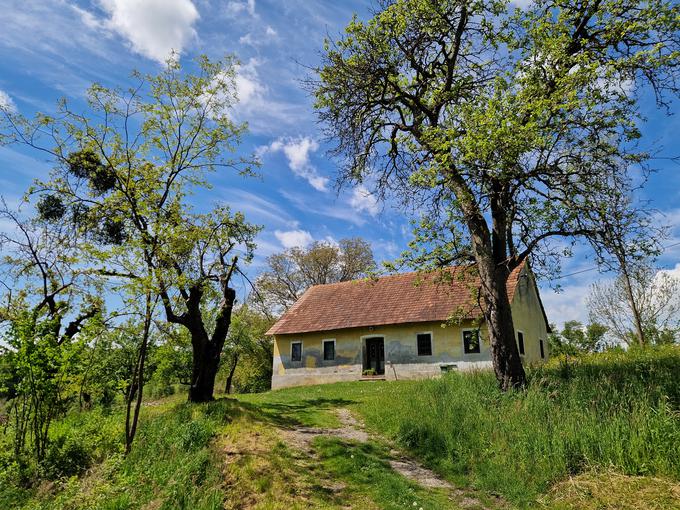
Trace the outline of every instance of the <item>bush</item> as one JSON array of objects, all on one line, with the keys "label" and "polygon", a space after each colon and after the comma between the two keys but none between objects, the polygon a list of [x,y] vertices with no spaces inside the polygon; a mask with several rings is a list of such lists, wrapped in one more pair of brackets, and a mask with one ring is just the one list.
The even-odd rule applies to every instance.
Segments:
[{"label": "bush", "polygon": [[50,442],[44,459],[40,464],[40,471],[44,478],[54,480],[79,474],[89,467],[91,460],[90,451],[84,440],[81,436],[73,434],[61,435]]}]

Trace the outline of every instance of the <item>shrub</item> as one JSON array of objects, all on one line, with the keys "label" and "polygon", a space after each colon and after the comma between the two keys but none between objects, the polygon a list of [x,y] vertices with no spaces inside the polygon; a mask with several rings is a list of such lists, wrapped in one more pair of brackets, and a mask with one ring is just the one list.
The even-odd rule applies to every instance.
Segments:
[{"label": "shrub", "polygon": [[79,474],[89,467],[91,459],[88,448],[84,443],[83,438],[77,435],[70,434],[68,435],[61,435],[50,442],[44,459],[40,464],[40,471],[44,478],[54,480]]}]

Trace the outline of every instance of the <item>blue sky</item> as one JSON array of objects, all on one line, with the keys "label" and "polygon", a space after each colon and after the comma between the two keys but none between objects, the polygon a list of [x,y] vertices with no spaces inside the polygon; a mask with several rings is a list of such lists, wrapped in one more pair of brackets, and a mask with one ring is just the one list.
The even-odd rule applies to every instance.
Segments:
[{"label": "blue sky", "polygon": [[[237,82],[240,101],[235,116],[250,123],[250,131],[240,150],[247,154],[257,152],[262,158],[261,178],[244,178],[225,173],[212,176],[213,190],[196,196],[196,200],[224,201],[243,211],[250,221],[266,226],[258,241],[258,256],[249,272],[255,276],[262,268],[263,258],[284,248],[319,240],[358,236],[371,240],[377,260],[394,259],[410,239],[407,217],[395,208],[379,203],[362,187],[347,188],[338,193],[334,188],[336,165],[330,160],[312,109],[312,100],[299,82],[317,62],[325,35],[338,35],[355,12],[361,19],[369,16],[371,4],[363,1],[289,0],[281,1],[247,0],[0,0],[2,23],[0,34],[0,102],[10,102],[20,113],[51,112],[58,97],[67,97],[76,107],[83,104],[84,92],[91,82],[98,81],[106,85],[125,85],[131,69],[155,73],[172,48],[180,52],[183,60],[204,53],[215,59],[232,52],[241,60]],[[642,194],[658,211],[659,222],[673,226],[673,237],[664,244],[680,241],[680,177],[676,163],[660,159],[652,162],[658,170]],[[541,282],[542,295],[550,321],[560,323],[572,319],[588,319],[583,301],[591,281],[603,277],[593,270],[559,280],[563,292],[555,293],[547,282]],[[0,148],[0,193],[11,203],[17,200],[33,178],[46,175],[50,165],[16,148]],[[680,155],[678,118],[664,115],[651,105],[644,105],[649,120],[642,130],[647,144],[660,150],[659,156]],[[594,266],[586,249],[577,247],[574,258],[564,263],[565,275]],[[659,261],[661,267],[680,269],[680,246],[666,251]]]}]

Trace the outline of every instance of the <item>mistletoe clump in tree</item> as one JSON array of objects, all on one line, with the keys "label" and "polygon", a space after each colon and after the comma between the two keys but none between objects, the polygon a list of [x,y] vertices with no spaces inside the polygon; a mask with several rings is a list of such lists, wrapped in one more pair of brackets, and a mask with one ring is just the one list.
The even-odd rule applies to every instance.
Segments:
[{"label": "mistletoe clump in tree", "polygon": [[505,1],[435,0],[383,0],[371,21],[352,20],[339,42],[328,41],[318,79],[311,81],[316,93],[316,105],[331,140],[338,142],[335,151],[346,162],[340,178],[377,183],[377,191],[417,200],[423,219],[416,230],[416,244],[407,259],[422,268],[473,260],[480,279],[479,297],[489,332],[494,369],[501,389],[523,386],[525,375],[517,349],[506,284],[509,273],[530,257],[540,269],[554,269],[563,250],[555,240],[585,239],[604,257],[602,249],[612,245],[606,230],[611,218],[627,233],[626,250],[655,251],[645,234],[650,222],[635,202],[628,199],[639,182],[634,180],[632,170],[645,167],[650,155],[639,147],[640,95],[650,89],[661,106],[679,90],[676,82],[680,68],[680,6],[668,1],[598,0],[537,0],[521,11]]},{"label": "mistletoe clump in tree", "polygon": [[[55,116],[40,114],[32,121],[5,109],[1,142],[23,144],[51,155],[55,168],[49,179],[37,182],[31,192],[40,195],[39,212],[49,221],[76,224],[87,241],[81,244],[81,264],[87,264],[93,274],[107,277],[130,295],[146,298],[145,324],[151,324],[151,308],[157,297],[168,321],[186,329],[192,338],[192,366],[189,400],[196,402],[211,400],[223,345],[227,336],[236,295],[232,280],[241,263],[247,263],[252,257],[258,227],[247,223],[243,215],[222,204],[198,213],[192,206],[188,196],[201,188],[208,189],[207,172],[228,171],[243,175],[252,173],[256,160],[233,156],[247,125],[235,123],[229,113],[236,100],[234,79],[236,62],[232,59],[215,62],[199,57],[194,75],[183,71],[177,57],[172,57],[158,75],[133,74],[134,86],[126,90],[112,89],[95,84],[88,90],[88,113],[81,114],[62,101]],[[205,316],[207,308],[215,312],[214,318]]]}]

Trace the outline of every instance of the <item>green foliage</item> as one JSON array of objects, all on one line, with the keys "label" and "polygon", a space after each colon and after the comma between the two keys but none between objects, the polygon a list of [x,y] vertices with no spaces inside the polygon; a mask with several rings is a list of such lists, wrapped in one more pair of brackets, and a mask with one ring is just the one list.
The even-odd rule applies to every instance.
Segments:
[{"label": "green foliage", "polygon": [[83,442],[83,438],[75,435],[62,435],[52,440],[49,445],[44,459],[40,462],[40,470],[43,477],[53,480],[80,474],[90,465],[90,460],[88,448]]},{"label": "green foliage", "polygon": [[563,329],[560,333],[556,330],[556,326],[552,326],[553,331],[548,338],[550,351],[551,356],[568,355],[575,356],[584,353],[591,353],[603,350],[608,346],[605,336],[608,330],[606,327],[600,324],[591,322],[585,327],[578,321],[567,321],[564,325]]},{"label": "green foliage", "polygon": [[338,40],[326,41],[317,80],[311,84],[316,96],[316,107],[342,167],[340,181],[373,183],[379,196],[392,195],[417,211],[413,241],[399,262],[422,270],[475,261],[480,277],[480,302],[489,330],[491,355],[501,388],[522,386],[526,380],[515,344],[505,283],[510,272],[528,258],[539,274],[556,272],[579,238],[591,245],[600,264],[609,261],[616,245],[634,258],[659,252],[659,235],[647,204],[634,198],[653,152],[640,149],[640,124],[644,119],[641,92],[653,92],[658,104],[668,106],[680,93],[680,4],[671,0],[531,1],[519,9],[510,1],[396,0],[381,2],[368,21],[354,17]]},{"label": "green foliage", "polygon": [[164,331],[163,340],[151,354],[150,361],[156,368],[150,381],[154,391],[161,396],[164,391],[174,391],[169,389],[178,384],[189,385],[191,377],[192,353],[190,336],[186,330],[173,328]]},{"label": "green foliage", "polygon": [[60,323],[59,318],[41,317],[30,311],[24,311],[15,315],[4,338],[10,349],[4,359],[9,360],[10,370],[4,374],[14,383],[12,399],[9,404],[9,419],[12,424],[11,432],[14,443],[14,454],[18,457],[32,454],[37,461],[42,461],[46,455],[50,438],[49,431],[53,421],[64,413],[69,401],[74,395],[84,347],[84,340],[64,339],[58,335]]},{"label": "green foliage", "polygon": [[273,352],[273,340],[265,335],[266,331],[271,327],[274,322],[273,318],[244,303],[234,314],[232,322],[225,346],[222,370],[227,380],[235,362],[236,368],[233,375],[233,391],[240,393],[248,393],[265,391],[271,388]]},{"label": "green foliage", "polygon": [[[56,428],[50,452],[39,469],[59,482],[49,491],[37,493],[35,489],[23,489],[16,483],[0,484],[0,508],[22,508],[41,509],[100,510],[116,508],[132,509],[161,502],[160,508],[175,509],[217,509],[223,506],[224,494],[222,490],[222,462],[211,448],[212,439],[234,415],[233,402],[220,401],[201,406],[172,403],[151,411],[142,417],[136,446],[127,457],[123,457],[123,419],[119,412],[107,415],[97,410],[70,413]],[[8,480],[18,468],[0,464],[0,480]],[[68,476],[79,473],[91,463],[99,463],[94,472],[81,479]]]},{"label": "green foliage", "polygon": [[680,386],[675,375],[680,368],[680,350],[669,348],[632,353],[611,352],[584,357],[570,367],[568,379],[557,361],[529,373],[530,383],[526,392],[499,394],[494,376],[490,373],[448,374],[437,380],[383,386],[379,393],[380,406],[362,405],[361,410],[371,426],[386,433],[404,446],[416,452],[439,471],[458,480],[467,479],[476,486],[501,493],[518,504],[528,504],[557,480],[588,470],[611,466],[624,473],[663,476],[680,479],[680,460],[674,452],[680,439],[680,423],[677,418],[680,401]]},{"label": "green foliage", "polygon": [[[161,303],[168,323],[186,328],[191,335],[194,358],[190,399],[196,401],[211,400],[218,359],[227,334],[235,295],[231,279],[252,258],[259,226],[248,223],[243,215],[224,204],[199,209],[187,198],[199,188],[209,188],[208,174],[217,170],[234,171],[241,175],[251,175],[259,163],[255,157],[234,156],[247,125],[235,122],[230,110],[236,101],[235,73],[238,64],[232,56],[218,61],[199,56],[191,74],[181,67],[180,59],[173,56],[157,74],[132,73],[138,85],[126,89],[106,87],[95,83],[87,90],[88,113],[75,112],[66,100],[59,101],[56,115],[37,114],[34,120],[0,109],[0,144],[22,144],[50,155],[54,167],[47,178],[38,179],[27,195],[37,195],[41,216],[54,231],[67,230],[73,232],[77,245],[69,262],[93,277],[101,277],[125,296],[124,304],[128,311],[141,301],[139,296],[149,296],[152,303]],[[141,354],[138,365],[143,368],[145,355]]]},{"label": "green foliage", "polygon": [[37,211],[40,218],[47,221],[55,221],[63,218],[66,211],[66,207],[63,202],[59,197],[52,195],[46,195],[41,197],[36,206]]},{"label": "green foliage", "polygon": [[518,10],[509,2],[401,0],[384,3],[367,22],[354,18],[338,41],[326,41],[318,82],[313,82],[318,112],[337,142],[336,152],[343,158],[343,178],[360,181],[365,178],[378,182],[381,191],[393,190],[406,200],[415,199],[430,211],[416,227],[419,238],[411,253],[419,264],[471,257],[470,242],[491,247],[491,223],[478,217],[486,213],[493,219],[497,235],[495,251],[506,257],[521,256],[538,251],[537,262],[549,267],[562,251],[542,242],[552,237],[584,236],[596,245],[602,241],[603,229],[614,221],[627,227],[629,240],[640,251],[653,251],[654,239],[640,235],[632,242],[637,226],[649,226],[649,222],[636,215],[628,198],[631,185],[628,170],[649,158],[649,153],[635,149],[642,113],[632,88],[650,87],[661,105],[677,94],[680,69],[679,5],[668,1],[607,0],[595,4],[537,0]]},{"label": "green foliage", "polygon": [[263,338],[253,350],[240,357],[234,377],[234,393],[257,393],[267,391],[271,389],[272,366],[273,354],[273,341],[268,338]]}]

